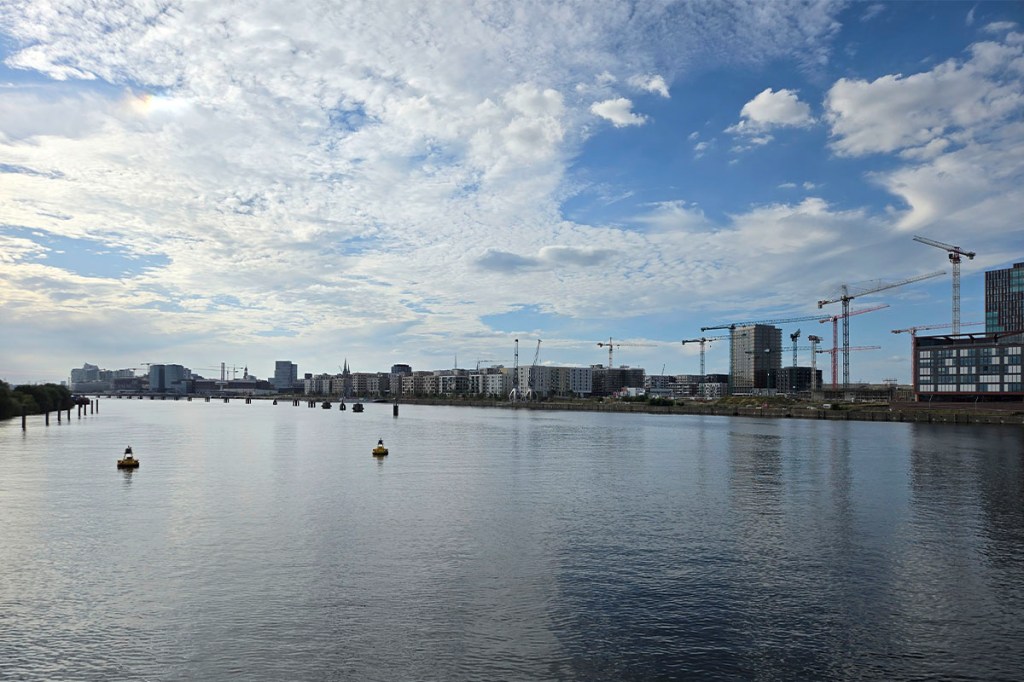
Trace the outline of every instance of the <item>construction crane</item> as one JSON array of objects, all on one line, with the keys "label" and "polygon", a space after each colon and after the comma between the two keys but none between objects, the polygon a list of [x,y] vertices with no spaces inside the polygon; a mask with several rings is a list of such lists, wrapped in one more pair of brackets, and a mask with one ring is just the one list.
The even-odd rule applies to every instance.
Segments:
[{"label": "construction crane", "polygon": [[608,367],[610,370],[613,366],[613,347],[621,347],[625,346],[634,347],[653,347],[655,344],[637,343],[631,343],[613,342],[613,339],[610,337],[607,343],[603,342],[596,342],[599,347],[608,346]]},{"label": "construction crane", "polygon": [[[845,319],[843,314],[839,314],[831,317],[826,320],[820,320],[821,323],[832,321],[832,338],[833,340],[831,357],[833,384],[838,373],[838,323],[838,319]],[[850,317],[871,312],[890,307],[889,304],[879,304],[874,306],[849,312],[845,317]]]},{"label": "construction crane", "polygon": [[811,344],[811,367],[812,371],[811,378],[811,389],[812,393],[817,390],[816,358],[817,352],[817,344],[821,343],[822,339],[820,336],[814,335],[808,335],[808,340]]},{"label": "construction crane", "polygon": [[519,347],[519,340],[515,338],[514,347],[514,361],[512,377],[513,386],[508,399],[512,402],[518,402],[522,397],[519,384],[518,369]]},{"label": "construction crane", "polygon": [[876,293],[938,276],[944,275],[945,271],[938,271],[905,279],[895,282],[885,283],[863,290],[851,293],[849,285],[845,284],[840,286],[841,294],[837,297],[818,301],[817,304],[819,309],[826,305],[837,302],[842,302],[842,313],[840,317],[843,321],[843,386],[847,387],[849,383],[849,332],[850,302],[858,297]]},{"label": "construction crane", "polygon": [[708,344],[718,340],[731,339],[731,335],[723,335],[719,336],[713,336],[682,340],[680,344],[685,345],[689,343],[700,343],[700,376],[706,376],[705,365],[705,356],[706,344]]},{"label": "construction crane", "polygon": [[[942,324],[918,325],[903,329],[895,329],[890,332],[894,334],[905,333],[910,333],[911,337],[911,349],[912,371],[911,383],[916,385],[917,371],[917,359],[915,351],[916,339],[916,333],[921,330],[929,330],[949,328],[953,326],[951,323],[940,323]],[[970,322],[961,324],[962,327],[983,325],[983,322]]]},{"label": "construction crane", "polygon": [[[736,328],[763,324],[768,325],[782,324],[821,320],[828,316],[820,315],[803,316],[788,318],[781,318],[752,321],[736,322],[722,325],[701,327],[702,332],[710,330],[723,329],[729,329],[730,347],[730,358],[734,356],[735,332]],[[730,366],[730,391],[732,387],[732,379],[733,371]]]},{"label": "construction crane", "polygon": [[845,349],[828,348],[824,349],[819,349],[815,352],[825,354],[829,354],[833,357],[832,364],[833,369],[832,380],[832,386],[833,390],[838,390],[838,378],[835,372],[837,365],[835,361],[835,357],[840,350],[851,352],[871,350],[877,350],[882,347],[873,344],[872,346],[852,346]]},{"label": "construction crane", "polygon": [[912,240],[948,251],[948,258],[952,265],[952,334],[956,335],[960,333],[960,276],[961,256],[965,256],[972,260],[976,256],[975,252],[961,249],[961,247],[948,244],[920,236],[914,236]]},{"label": "construction crane", "polygon": [[526,396],[527,401],[536,398],[536,385],[535,378],[536,368],[538,363],[541,344],[541,340],[538,339],[533,361],[529,369]]},{"label": "construction crane", "polygon": [[801,334],[801,330],[797,329],[796,331],[790,334],[790,338],[792,343],[792,366],[795,367],[797,366],[797,341]]},{"label": "construction crane", "polygon": [[476,365],[476,373],[479,373],[481,363],[486,362],[493,362],[493,360],[491,359],[478,359]]}]

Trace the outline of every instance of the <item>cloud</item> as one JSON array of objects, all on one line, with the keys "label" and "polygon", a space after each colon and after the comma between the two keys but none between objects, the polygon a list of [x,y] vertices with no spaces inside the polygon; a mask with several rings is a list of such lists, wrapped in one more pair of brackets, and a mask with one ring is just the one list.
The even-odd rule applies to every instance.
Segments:
[{"label": "cloud", "polygon": [[1018,25],[1016,22],[1004,21],[992,22],[986,25],[983,30],[986,32],[995,34],[1015,30]]},{"label": "cloud", "polygon": [[595,103],[589,108],[592,113],[613,123],[615,127],[622,127],[645,124],[647,118],[632,112],[632,102],[625,98],[615,98]]},{"label": "cloud", "polygon": [[883,3],[873,3],[866,8],[860,19],[861,22],[867,22],[872,20],[885,11],[886,7]]},{"label": "cloud", "polygon": [[725,130],[730,133],[751,136],[753,144],[758,144],[757,137],[761,136],[762,143],[768,142],[772,138],[763,136],[765,132],[777,127],[805,127],[813,124],[814,120],[810,113],[810,105],[800,101],[795,91],[784,89],[777,91],[767,88],[745,104],[741,110],[741,121]]},{"label": "cloud", "polygon": [[669,89],[663,77],[659,75],[647,75],[645,76],[635,76],[630,79],[630,84],[642,90],[660,95],[661,97],[670,98]]},{"label": "cloud", "polygon": [[892,152],[913,147],[924,147],[943,137],[969,139],[1024,108],[1024,47],[985,42],[971,46],[971,58],[965,62],[949,60],[931,70],[905,77],[899,74],[883,76],[874,80],[841,79],[832,86],[825,98],[826,118],[831,128],[833,148],[840,154],[851,156]]}]

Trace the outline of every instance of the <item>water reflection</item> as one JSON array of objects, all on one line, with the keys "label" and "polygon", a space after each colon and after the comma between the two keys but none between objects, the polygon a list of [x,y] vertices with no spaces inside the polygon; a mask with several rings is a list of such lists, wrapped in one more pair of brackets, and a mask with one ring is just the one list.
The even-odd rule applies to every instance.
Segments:
[{"label": "water reflection", "polygon": [[[25,457],[0,456],[0,615],[0,678],[279,679],[651,679],[1014,678],[1024,663],[1015,643],[1023,639],[1024,479],[1020,430],[897,424],[404,407],[397,421],[384,406],[352,420],[346,413],[285,407],[139,402],[104,406],[104,416],[25,436],[0,424],[0,452],[24,452]],[[146,475],[128,470],[115,479],[109,453],[127,437],[146,453]],[[367,446],[381,436],[398,454],[372,462]],[[110,526],[127,512],[134,523]]]}]

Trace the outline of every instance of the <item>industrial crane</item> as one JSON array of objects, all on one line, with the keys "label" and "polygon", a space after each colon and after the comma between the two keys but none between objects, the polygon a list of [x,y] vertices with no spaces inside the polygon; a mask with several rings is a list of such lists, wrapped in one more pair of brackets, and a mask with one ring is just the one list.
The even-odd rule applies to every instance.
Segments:
[{"label": "industrial crane", "polygon": [[875,293],[946,274],[943,270],[930,273],[913,277],[890,283],[885,283],[863,290],[851,294],[849,285],[845,284],[840,286],[840,295],[834,298],[818,301],[817,304],[819,309],[826,305],[837,302],[842,302],[842,313],[840,317],[843,321],[843,387],[849,386],[849,319],[850,313],[849,306],[851,301],[858,297]]},{"label": "industrial crane", "polygon": [[[953,326],[951,323],[940,323],[942,324],[918,325],[903,329],[895,329],[890,332],[894,334],[905,333],[910,333],[911,337],[911,348],[912,374],[911,383],[916,385],[917,369],[917,359],[915,351],[916,335],[917,331],[922,330],[929,330],[949,328]],[[960,326],[977,326],[983,324],[982,322],[971,322],[964,323]]]},{"label": "industrial crane", "polygon": [[844,318],[843,314],[834,315],[826,320],[820,320],[822,324],[831,320],[833,332],[832,337],[833,340],[831,358],[833,383],[834,385],[838,372],[838,320],[862,314],[871,312],[890,307],[889,304],[880,304],[874,306],[849,312]]},{"label": "industrial crane", "polygon": [[700,343],[700,376],[706,376],[705,365],[705,356],[706,344],[719,340],[727,339],[731,339],[731,335],[722,335],[718,336],[713,336],[682,340],[680,344],[685,345],[688,343]]},{"label": "industrial crane", "polygon": [[535,390],[536,386],[535,377],[536,367],[538,363],[541,344],[541,340],[538,339],[534,357],[528,373],[527,390],[525,396],[527,400],[531,400],[536,397]]},{"label": "industrial crane", "polygon": [[[723,329],[729,329],[730,347],[730,359],[734,355],[735,333],[735,328],[761,324],[768,325],[792,323],[819,320],[827,318],[827,316],[818,314],[820,315],[803,316],[790,318],[782,318],[763,320],[738,322],[722,325],[701,327],[702,332],[710,330]],[[730,367],[730,377],[733,371]]]},{"label": "industrial crane", "polygon": [[608,367],[610,370],[613,366],[613,347],[620,347],[624,346],[637,347],[653,347],[655,344],[637,343],[631,343],[613,342],[613,339],[610,337],[607,343],[603,342],[596,342],[599,347],[607,346],[609,358],[608,361]]},{"label": "industrial crane", "polygon": [[797,366],[797,341],[801,334],[801,330],[797,329],[796,331],[790,334],[790,338],[792,342],[792,353],[793,355],[792,366],[795,367]]},{"label": "industrial crane", "polygon": [[808,335],[808,340],[811,344],[811,367],[812,371],[811,378],[811,389],[812,393],[817,390],[816,360],[817,350],[817,344],[821,342],[822,338],[816,335]]},{"label": "industrial crane", "polygon": [[512,377],[512,382],[513,386],[508,399],[512,402],[518,402],[522,396],[519,384],[518,368],[519,348],[519,340],[515,338],[514,347],[514,361]]},{"label": "industrial crane", "polygon": [[960,333],[960,276],[961,256],[965,256],[972,260],[975,256],[976,252],[963,250],[960,246],[955,246],[920,236],[914,236],[912,240],[948,251],[948,258],[952,265],[952,334],[956,335]]}]

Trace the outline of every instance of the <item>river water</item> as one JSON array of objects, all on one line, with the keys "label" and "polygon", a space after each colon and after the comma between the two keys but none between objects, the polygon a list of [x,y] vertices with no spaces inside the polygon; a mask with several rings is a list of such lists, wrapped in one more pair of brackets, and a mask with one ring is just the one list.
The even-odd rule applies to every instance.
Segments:
[{"label": "river water", "polygon": [[[1024,435],[1021,428],[510,410],[403,405],[396,419],[389,404],[368,404],[363,414],[281,404],[102,400],[99,412],[45,427],[41,417],[0,423],[0,680],[295,680],[1022,679],[1024,660]],[[142,464],[135,472],[116,470],[115,461],[129,443]],[[369,451],[381,437],[392,453],[379,461]]]}]

